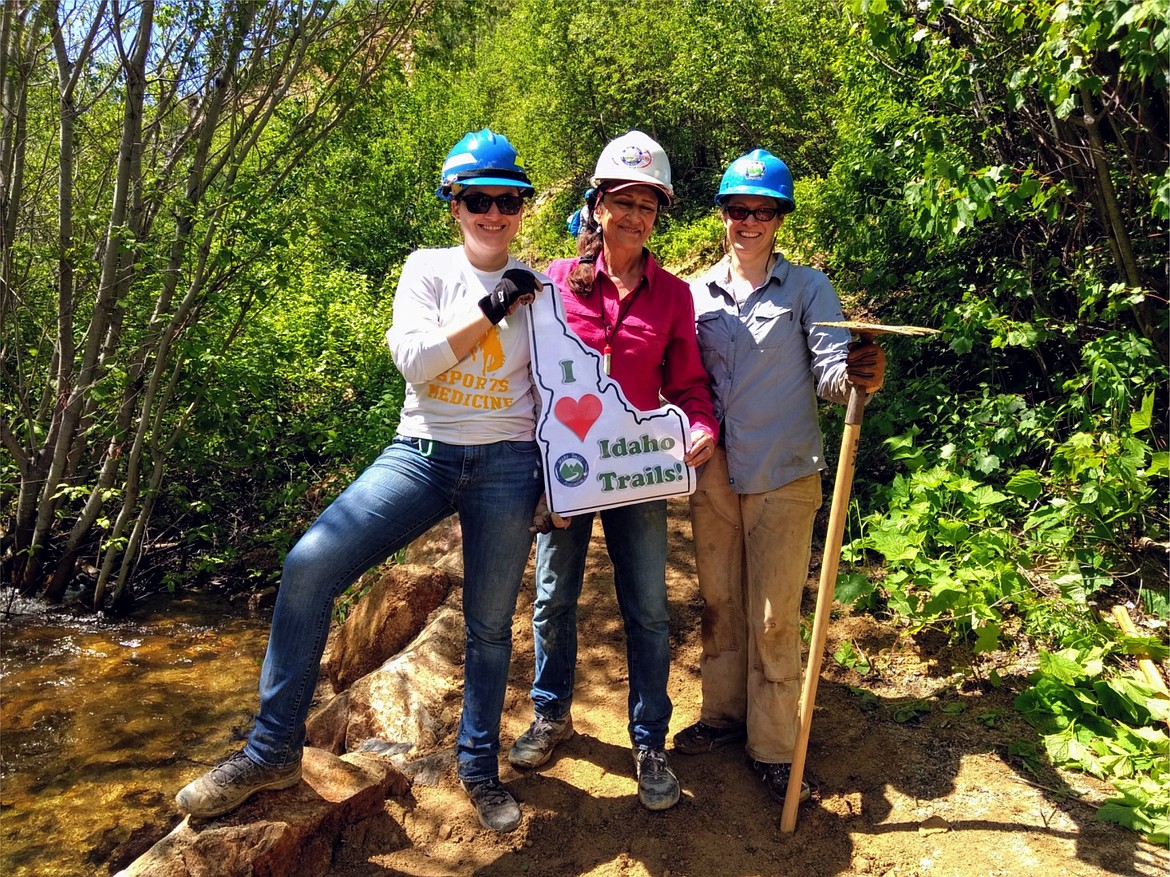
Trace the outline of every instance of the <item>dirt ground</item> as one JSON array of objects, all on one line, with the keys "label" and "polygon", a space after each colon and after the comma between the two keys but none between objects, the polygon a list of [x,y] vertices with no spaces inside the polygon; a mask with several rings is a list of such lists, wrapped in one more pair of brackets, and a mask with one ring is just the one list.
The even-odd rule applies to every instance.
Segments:
[{"label": "dirt ground", "polygon": [[[580,655],[573,717],[577,732],[540,771],[517,773],[501,755],[501,775],[521,804],[524,819],[517,831],[502,835],[481,829],[450,768],[418,776],[408,797],[386,801],[386,816],[343,853],[330,874],[337,877],[529,875],[533,877],[749,877],[753,875],[877,875],[881,877],[1014,877],[1018,875],[1170,875],[1170,854],[1123,829],[1094,820],[1095,807],[1109,789],[1082,775],[1062,776],[1042,761],[1031,769],[1008,749],[1038,744],[1035,734],[1010,708],[1012,696],[1025,684],[1026,667],[998,667],[1006,683],[998,688],[971,676],[965,656],[951,653],[941,638],[916,638],[869,618],[843,613],[833,621],[818,694],[806,774],[813,790],[792,835],[778,831],[780,809],[750,772],[742,749],[735,747],[700,756],[671,755],[684,792],[677,807],[653,814],[638,804],[627,730],[627,673],[623,638],[605,546],[596,527],[580,612]],[[670,690],[674,705],[671,735],[697,719],[700,708],[698,597],[685,501],[672,503],[669,583],[673,655]],[[532,716],[527,693],[532,674],[531,577],[527,578],[515,627],[515,657],[501,737],[505,749],[526,727]],[[868,655],[875,669],[865,678],[830,657],[842,639],[850,639]],[[808,613],[814,605],[819,553],[814,550],[814,569],[805,594]]]}]

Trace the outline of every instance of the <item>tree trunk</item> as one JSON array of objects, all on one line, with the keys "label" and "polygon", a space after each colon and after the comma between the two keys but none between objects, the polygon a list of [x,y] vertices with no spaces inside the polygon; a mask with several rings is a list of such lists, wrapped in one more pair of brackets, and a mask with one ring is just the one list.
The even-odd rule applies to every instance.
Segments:
[{"label": "tree trunk", "polygon": [[[1120,263],[1118,267],[1128,286],[1139,290],[1145,286],[1134,253],[1133,247],[1112,180],[1101,129],[1100,122],[1087,87],[1082,84],[1080,91],[1083,119],[1088,138],[1090,155],[1103,214]],[[1170,345],[1158,327],[1154,309],[1147,296],[1143,295],[1140,301],[1131,306],[1139,329],[1161,354],[1164,362],[1170,361]]]},{"label": "tree trunk", "polygon": [[95,383],[101,378],[97,366],[102,344],[117,306],[117,293],[122,284],[122,272],[131,269],[123,261],[123,247],[129,232],[126,222],[135,170],[140,167],[141,133],[146,84],[145,66],[153,27],[154,0],[144,0],[140,8],[132,54],[128,55],[122,50],[120,29],[114,29],[126,82],[121,142],[117,159],[118,170],[101,268],[97,300],[87,331],[81,365],[62,412],[47,477],[41,491],[39,511],[20,588],[27,593],[35,592],[40,586],[40,553],[43,545],[49,540],[59,502],[59,489],[63,485],[83,409]]}]

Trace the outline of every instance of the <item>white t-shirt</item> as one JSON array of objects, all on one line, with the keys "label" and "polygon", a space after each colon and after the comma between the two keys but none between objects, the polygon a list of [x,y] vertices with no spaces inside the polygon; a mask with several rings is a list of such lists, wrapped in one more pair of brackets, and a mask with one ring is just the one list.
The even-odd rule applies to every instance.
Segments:
[{"label": "white t-shirt", "polygon": [[[392,357],[407,383],[398,431],[402,435],[460,445],[487,444],[503,440],[533,440],[537,400],[530,371],[529,308],[523,307],[491,329],[465,359],[457,360],[446,339],[449,323],[462,317],[493,289],[507,269],[532,270],[512,257],[505,267],[495,272],[482,272],[470,265],[462,247],[415,250],[405,262],[394,299],[393,324],[386,334]],[[532,271],[545,286],[544,294],[555,294],[551,281],[545,275]]]}]

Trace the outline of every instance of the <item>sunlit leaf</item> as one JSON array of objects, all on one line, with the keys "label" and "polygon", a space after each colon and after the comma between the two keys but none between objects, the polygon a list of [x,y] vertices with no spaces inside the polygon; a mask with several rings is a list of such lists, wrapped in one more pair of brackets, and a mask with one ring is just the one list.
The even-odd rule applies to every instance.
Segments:
[{"label": "sunlit leaf", "polygon": [[1035,470],[1023,469],[1014,473],[1004,486],[1006,491],[1022,496],[1029,501],[1033,501],[1039,497],[1043,490],[1043,483],[1039,475]]}]

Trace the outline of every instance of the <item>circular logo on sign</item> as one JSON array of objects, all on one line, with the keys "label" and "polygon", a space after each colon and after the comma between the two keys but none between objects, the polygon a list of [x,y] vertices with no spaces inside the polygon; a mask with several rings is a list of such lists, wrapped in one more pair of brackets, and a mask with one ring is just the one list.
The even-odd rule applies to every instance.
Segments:
[{"label": "circular logo on sign", "polygon": [[652,157],[650,152],[634,145],[630,145],[622,149],[618,157],[618,161],[627,168],[636,169],[647,167],[652,163]]},{"label": "circular logo on sign", "polygon": [[763,179],[765,172],[765,166],[763,162],[754,160],[745,163],[743,170],[743,176],[749,180],[759,180]]},{"label": "circular logo on sign", "polygon": [[554,475],[561,484],[567,487],[574,487],[583,483],[587,476],[589,469],[587,461],[578,453],[568,452],[558,458],[554,467]]}]

